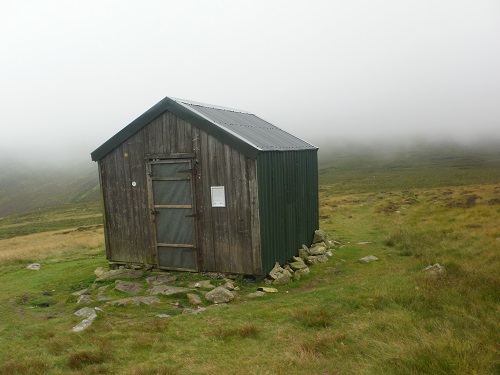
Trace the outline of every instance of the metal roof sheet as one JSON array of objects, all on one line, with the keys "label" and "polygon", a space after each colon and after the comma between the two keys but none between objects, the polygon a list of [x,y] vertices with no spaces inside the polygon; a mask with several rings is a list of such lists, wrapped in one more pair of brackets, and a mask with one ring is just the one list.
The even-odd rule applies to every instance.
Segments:
[{"label": "metal roof sheet", "polygon": [[309,150],[316,150],[316,147],[292,135],[249,112],[174,98],[166,97],[132,122],[91,153],[92,160],[96,161],[101,159],[119,145],[165,111],[169,111],[173,113],[233,147],[249,157],[255,159],[259,152],[274,151]]},{"label": "metal roof sheet", "polygon": [[192,103],[178,99],[173,99],[187,106],[205,117],[216,125],[236,135],[243,140],[259,149],[263,151],[272,151],[305,150],[316,149],[316,147],[294,136],[251,113],[232,109],[212,106],[199,103]]}]

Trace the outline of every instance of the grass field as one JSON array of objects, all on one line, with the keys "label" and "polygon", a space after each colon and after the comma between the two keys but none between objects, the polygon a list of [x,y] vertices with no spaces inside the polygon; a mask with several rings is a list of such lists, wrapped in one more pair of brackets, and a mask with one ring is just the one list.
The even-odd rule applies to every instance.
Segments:
[{"label": "grass field", "polygon": [[[257,285],[238,280],[239,297],[228,305],[213,307],[198,315],[183,315],[172,303],[188,304],[183,295],[164,296],[160,305],[115,307],[94,303],[104,309],[88,330],[78,333],[69,332],[81,319],[71,314],[79,308],[71,292],[93,285],[95,267],[106,266],[104,253],[98,208],[86,206],[88,210],[75,213],[62,208],[46,211],[43,221],[35,214],[4,219],[0,221],[0,344],[0,374],[358,374],[500,374],[500,167],[495,158],[462,153],[445,157],[379,158],[351,155],[320,165],[320,227],[344,245],[335,249],[329,262],[311,267],[311,274],[259,299],[247,299],[245,295],[256,290]],[[423,268],[436,263],[444,267],[444,273],[435,275],[424,272]],[[199,276],[179,272],[179,282],[185,284]],[[368,255],[376,255],[380,261],[364,264],[357,260]],[[40,272],[24,269],[29,262],[42,263]],[[170,319],[156,318],[160,312],[172,315]]]}]

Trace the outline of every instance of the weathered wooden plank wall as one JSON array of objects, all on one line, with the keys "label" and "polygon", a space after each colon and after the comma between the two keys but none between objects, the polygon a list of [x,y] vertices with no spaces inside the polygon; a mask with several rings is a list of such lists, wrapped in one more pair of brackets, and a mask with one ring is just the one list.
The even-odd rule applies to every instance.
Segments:
[{"label": "weathered wooden plank wall", "polygon": [[[146,168],[146,155],[166,155],[182,153],[194,154],[199,162],[196,180],[196,204],[199,212],[198,241],[200,249],[201,271],[234,272],[248,274],[260,274],[260,250],[257,185],[252,179],[256,178],[255,161],[249,159],[240,153],[171,113],[166,112],[154,120],[103,158],[100,162],[103,196],[105,202],[106,220],[107,255],[110,261],[155,264],[156,256],[148,195]],[[211,206],[211,186],[226,186],[226,208]],[[132,186],[132,181],[136,181],[136,186]]]}]

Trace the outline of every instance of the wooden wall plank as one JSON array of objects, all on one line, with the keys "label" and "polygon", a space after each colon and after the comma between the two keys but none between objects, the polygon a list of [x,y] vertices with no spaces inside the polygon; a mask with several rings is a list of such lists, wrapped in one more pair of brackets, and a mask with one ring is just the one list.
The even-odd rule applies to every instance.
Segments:
[{"label": "wooden wall plank", "polygon": [[199,238],[199,242],[202,259],[203,259],[202,270],[207,271],[216,270],[216,266],[215,262],[214,253],[213,226],[210,196],[210,190],[211,182],[209,170],[209,161],[211,156],[210,149],[211,145],[209,144],[208,135],[206,132],[199,131],[200,150],[198,154],[199,165],[198,168],[198,173],[201,177],[201,182],[198,186],[198,203],[200,227]]}]

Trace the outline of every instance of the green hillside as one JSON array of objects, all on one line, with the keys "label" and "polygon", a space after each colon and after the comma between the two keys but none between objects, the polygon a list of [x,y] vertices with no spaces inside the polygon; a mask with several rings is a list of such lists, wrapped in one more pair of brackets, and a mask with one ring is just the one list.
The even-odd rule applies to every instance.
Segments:
[{"label": "green hillside", "polygon": [[18,163],[0,164],[0,217],[31,211],[37,209],[51,207],[57,205],[98,201],[100,196],[97,167],[95,163],[88,162],[64,167],[45,166],[41,167],[33,164]]}]

